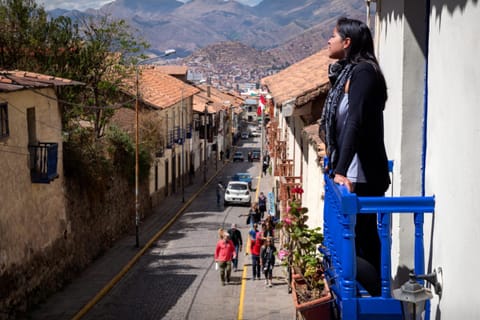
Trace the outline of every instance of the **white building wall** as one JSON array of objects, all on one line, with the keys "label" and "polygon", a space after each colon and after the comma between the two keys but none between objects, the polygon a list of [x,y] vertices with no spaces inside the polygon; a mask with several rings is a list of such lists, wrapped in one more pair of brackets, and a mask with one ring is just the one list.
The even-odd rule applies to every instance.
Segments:
[{"label": "white building wall", "polygon": [[304,124],[300,117],[296,117],[294,118],[295,122],[295,137],[294,142],[295,154],[293,159],[294,161],[294,176],[298,177],[302,176],[302,171],[306,167],[302,165],[302,131],[304,127]]},{"label": "white building wall", "polygon": [[[426,267],[430,262],[432,269],[442,267],[443,296],[440,301],[436,295],[432,301],[430,319],[480,319],[480,313],[477,294],[480,281],[476,274],[480,266],[480,260],[474,252],[478,238],[479,206],[475,198],[477,181],[480,177],[476,164],[480,155],[480,148],[476,147],[480,136],[480,108],[480,97],[477,91],[480,86],[480,70],[476,57],[480,49],[478,38],[480,10],[478,2],[473,0],[431,0],[428,51],[428,103],[425,190],[425,195],[435,195],[436,203],[435,217],[432,229],[428,216],[424,230],[426,243]],[[421,11],[424,4],[413,1],[383,0],[381,6],[378,45],[379,59],[387,80],[389,89],[389,99],[385,113],[385,135],[389,157],[396,161],[394,190],[397,195],[417,194],[421,189],[421,155],[423,151],[421,124],[418,119],[423,119],[423,106],[414,107],[420,101],[419,92],[424,93],[421,76],[424,68],[421,64],[423,57],[418,21],[423,21],[424,16],[419,16],[415,9]],[[411,254],[406,245],[400,245],[397,237],[394,247],[399,257],[400,264],[406,262]],[[405,222],[395,225],[402,239],[407,237],[408,233],[404,234]]]},{"label": "white building wall", "polygon": [[323,199],[324,191],[323,174],[320,166],[317,160],[317,146],[306,141],[304,141],[304,157],[302,158],[303,164],[303,187],[304,193],[302,196],[302,205],[308,208],[308,225],[310,228],[321,227],[323,228],[323,217],[324,203]]},{"label": "white building wall", "polygon": [[[424,55],[425,47],[425,23],[421,15],[425,13],[425,4],[414,0],[407,0],[394,2],[386,1],[381,3],[379,15],[382,21],[377,28],[377,37],[376,41],[379,61],[386,77],[389,96],[385,110],[385,136],[388,158],[394,161],[393,183],[392,188],[395,195],[421,195],[421,178],[424,117],[424,99],[425,59]],[[392,257],[393,269],[413,269],[413,244],[414,234],[412,216],[396,215],[394,219],[394,226],[393,231],[398,234],[397,240],[393,242],[394,253]],[[398,14],[405,11],[406,15]]]},{"label": "white building wall", "polygon": [[480,283],[477,273],[480,268],[480,259],[475,253],[478,240],[478,225],[480,221],[478,210],[480,206],[476,197],[480,174],[477,169],[480,155],[479,141],[480,135],[480,97],[478,91],[480,87],[480,67],[477,62],[480,49],[478,34],[480,27],[480,7],[478,1],[450,1],[448,6],[444,1],[432,1],[432,9],[430,21],[429,62],[429,93],[428,142],[426,174],[426,192],[436,194],[435,236],[433,242],[433,266],[442,266],[445,290],[439,307],[443,318],[480,319],[480,306],[477,294]]}]

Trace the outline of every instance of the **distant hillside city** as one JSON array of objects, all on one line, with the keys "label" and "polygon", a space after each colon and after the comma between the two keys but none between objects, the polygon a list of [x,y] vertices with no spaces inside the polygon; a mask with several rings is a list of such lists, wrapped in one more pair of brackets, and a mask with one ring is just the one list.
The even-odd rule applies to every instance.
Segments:
[{"label": "distant hillside city", "polygon": [[90,9],[85,12],[58,10],[49,11],[52,16],[65,15],[75,18],[91,15],[109,15],[115,18],[124,19],[143,38],[150,44],[148,55],[159,55],[167,49],[175,49],[177,55],[167,62],[186,65],[190,68],[189,80],[204,79],[221,89],[238,90],[244,87],[258,86],[259,81],[264,77],[277,72],[325,47],[336,20],[342,15],[364,20],[364,0],[276,0],[250,1],[194,0],[183,3],[176,0],[141,1],[135,0],[116,0],[97,10]]}]

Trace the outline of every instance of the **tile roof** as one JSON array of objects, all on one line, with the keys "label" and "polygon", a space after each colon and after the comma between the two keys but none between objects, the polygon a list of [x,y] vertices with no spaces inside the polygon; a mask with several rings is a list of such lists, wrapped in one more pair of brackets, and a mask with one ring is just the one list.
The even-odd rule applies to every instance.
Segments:
[{"label": "tile roof", "polygon": [[[213,87],[208,88],[208,85],[199,85],[198,87],[201,91],[194,96],[193,107],[194,111],[199,112],[204,112],[205,108],[205,104],[209,104],[208,105],[207,109],[209,113],[215,113],[226,108],[226,102],[228,101],[234,108],[238,108],[242,104],[243,100],[240,96],[235,95],[231,93],[227,93]],[[210,95],[208,94],[208,90],[210,90]]]},{"label": "tile roof", "polygon": [[17,70],[12,71],[4,70],[0,70],[0,92],[16,91],[21,90],[33,88],[40,88],[61,86],[74,85],[83,85],[83,83],[63,78],[53,76],[30,72]]},{"label": "tile roof", "polygon": [[304,59],[273,75],[266,77],[261,80],[262,85],[266,85],[270,93],[273,97],[278,106],[284,102],[291,99],[295,99],[295,105],[300,106],[306,103],[320,95],[325,94],[329,87],[328,70],[328,66],[333,60],[328,57],[327,49],[324,49]]},{"label": "tile roof", "polygon": [[158,66],[160,65],[155,65],[154,68],[167,74],[171,75],[180,76],[178,75],[185,76],[186,76],[188,71],[188,67],[187,66],[171,65],[166,65]]},{"label": "tile roof", "polygon": [[[244,98],[243,98],[239,95],[230,92],[226,92],[218,89],[214,87],[210,86],[210,99],[213,101],[223,103],[228,101],[231,105],[236,106],[241,106],[244,102]],[[207,95],[208,87],[209,86],[204,84],[197,87],[203,91],[199,94],[203,94]]]},{"label": "tile roof", "polygon": [[[139,86],[140,98],[143,102],[143,103],[155,108],[164,109],[170,107],[183,99],[194,95],[200,91],[199,89],[154,68],[140,68],[139,73]],[[135,77],[124,80],[125,86],[125,90],[131,95],[135,96],[135,84],[134,86]]]}]

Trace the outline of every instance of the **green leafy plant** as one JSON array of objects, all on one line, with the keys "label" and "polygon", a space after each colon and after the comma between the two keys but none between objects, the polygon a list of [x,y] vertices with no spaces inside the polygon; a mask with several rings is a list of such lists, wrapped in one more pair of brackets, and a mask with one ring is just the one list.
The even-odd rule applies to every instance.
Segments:
[{"label": "green leafy plant", "polygon": [[[314,228],[309,228],[307,224],[308,217],[307,213],[308,209],[302,206],[296,201],[292,201],[289,205],[287,213],[281,221],[277,224],[277,228],[283,229],[286,233],[287,239],[285,246],[279,252],[279,257],[285,265],[288,265],[293,271],[297,275],[304,280],[308,291],[303,294],[313,297],[321,297],[325,287],[322,266],[322,256],[318,250],[323,240],[323,234],[320,227]],[[304,297],[307,301],[309,297]]]}]

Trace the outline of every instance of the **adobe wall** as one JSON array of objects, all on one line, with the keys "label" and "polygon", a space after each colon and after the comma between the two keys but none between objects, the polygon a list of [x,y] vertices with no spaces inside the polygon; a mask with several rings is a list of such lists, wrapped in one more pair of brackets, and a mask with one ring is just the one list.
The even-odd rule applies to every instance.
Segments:
[{"label": "adobe wall", "polygon": [[[66,227],[62,235],[58,237],[42,250],[32,250],[26,258],[15,264],[0,266],[0,319],[12,319],[21,317],[27,310],[53,293],[57,291],[83,270],[98,256],[108,249],[113,243],[127,232],[134,229],[135,201],[131,186],[120,177],[112,176],[106,183],[106,190],[104,194],[82,187],[67,178],[65,183],[66,207]],[[142,217],[151,211],[147,186],[141,186],[140,195],[146,195],[141,198]]]}]

